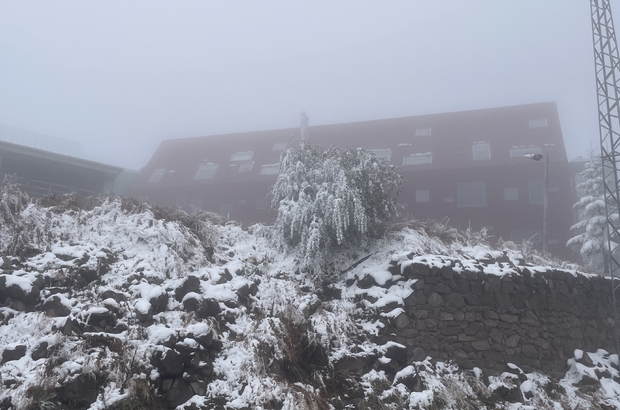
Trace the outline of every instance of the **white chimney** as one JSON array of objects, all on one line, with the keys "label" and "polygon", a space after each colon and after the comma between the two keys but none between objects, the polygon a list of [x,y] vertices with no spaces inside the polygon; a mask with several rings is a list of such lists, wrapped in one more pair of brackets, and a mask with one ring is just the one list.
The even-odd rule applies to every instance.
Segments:
[{"label": "white chimney", "polygon": [[308,134],[308,121],[309,119],[305,112],[302,112],[301,115],[300,131],[301,135],[301,140],[303,141],[307,140]]}]

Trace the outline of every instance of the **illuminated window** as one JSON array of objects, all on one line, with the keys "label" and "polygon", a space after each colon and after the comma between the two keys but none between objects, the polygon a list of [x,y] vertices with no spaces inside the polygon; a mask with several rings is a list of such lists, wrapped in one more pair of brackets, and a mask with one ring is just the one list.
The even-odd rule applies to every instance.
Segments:
[{"label": "illuminated window", "polygon": [[534,120],[529,120],[529,127],[530,129],[537,128],[543,128],[547,127],[547,119],[532,119]]},{"label": "illuminated window", "polygon": [[198,169],[194,177],[194,180],[213,179],[219,166],[218,164],[210,163],[206,163],[204,164],[200,164]]},{"label": "illuminated window", "polygon": [[510,157],[513,158],[519,157],[523,157],[527,154],[542,154],[542,151],[540,147],[533,146],[531,147],[513,147],[510,151]]},{"label": "illuminated window", "polygon": [[462,208],[465,207],[482,207],[486,206],[486,197],[485,182],[464,182],[457,184],[457,206]]},{"label": "illuminated window", "polygon": [[490,154],[490,144],[487,142],[481,141],[479,142],[475,142],[473,145],[473,159],[474,161],[479,160],[490,160],[491,155]]},{"label": "illuminated window", "polygon": [[391,161],[391,149],[370,149],[372,150],[368,150],[373,153],[377,158],[383,159],[387,161]]},{"label": "illuminated window", "polygon": [[252,159],[253,155],[253,151],[247,151],[245,152],[237,152],[231,155],[230,160],[231,161],[249,161]]},{"label": "illuminated window", "polygon": [[403,157],[403,166],[411,165],[428,164],[432,163],[432,153],[428,152],[430,153],[418,154],[414,154],[407,156]]},{"label": "illuminated window", "polygon": [[278,163],[274,163],[276,164],[267,164],[262,166],[259,174],[262,175],[275,175],[279,174],[279,170],[280,164]]},{"label": "illuminated window", "polygon": [[147,181],[147,183],[155,183],[159,182],[166,170],[166,168],[160,168],[153,171],[153,172]]},{"label": "illuminated window", "polygon": [[282,143],[275,143],[273,146],[272,151],[283,151],[287,149],[288,143],[284,142],[280,142]]},{"label": "illuminated window", "polygon": [[432,128],[428,127],[430,128],[417,128],[415,132],[415,136],[418,137],[427,136],[431,136]]},{"label": "illuminated window", "polygon": [[251,172],[253,168],[254,164],[254,162],[246,162],[241,164],[240,165],[238,171],[240,173],[242,173]]}]

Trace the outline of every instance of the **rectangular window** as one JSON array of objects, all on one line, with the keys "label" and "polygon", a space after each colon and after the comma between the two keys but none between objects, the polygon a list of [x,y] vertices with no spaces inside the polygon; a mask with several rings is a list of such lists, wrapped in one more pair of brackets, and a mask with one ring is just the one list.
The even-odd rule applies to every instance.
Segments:
[{"label": "rectangular window", "polygon": [[429,190],[416,190],[415,192],[416,198],[416,202],[429,202],[430,198],[430,195]]},{"label": "rectangular window", "polygon": [[370,149],[372,150],[368,150],[373,153],[377,158],[383,159],[389,162],[391,159],[391,149]]},{"label": "rectangular window", "polygon": [[284,142],[280,142],[282,143],[275,143],[272,149],[272,151],[283,151],[287,149],[288,143]]},{"label": "rectangular window", "polygon": [[166,168],[160,168],[153,171],[153,172],[147,181],[147,183],[155,183],[159,182],[166,170]]},{"label": "rectangular window", "polygon": [[417,154],[413,154],[408,156],[403,157],[403,166],[412,165],[427,164],[431,164],[432,162],[432,153],[428,152],[430,153]]},{"label": "rectangular window", "polygon": [[198,169],[194,177],[194,181],[195,180],[213,179],[219,166],[218,164],[210,163],[206,163],[204,164],[200,164]]},{"label": "rectangular window", "polygon": [[531,119],[533,120],[529,120],[529,127],[530,129],[537,128],[543,128],[547,127],[547,119]]},{"label": "rectangular window", "polygon": [[503,192],[504,200],[511,201],[520,199],[519,198],[519,192],[518,188],[514,187],[510,187],[508,188],[504,188]]},{"label": "rectangular window", "polygon": [[534,154],[532,155],[541,154],[542,156],[542,151],[540,147],[533,146],[531,147],[513,147],[510,151],[510,157],[513,158],[519,157],[523,157],[527,154]]},{"label": "rectangular window", "polygon": [[417,128],[415,132],[415,135],[416,137],[431,136],[432,128],[428,127],[429,128]]},{"label": "rectangular window", "polygon": [[528,181],[529,199],[529,204],[543,204],[544,188],[543,179],[531,179]]},{"label": "rectangular window", "polygon": [[249,161],[252,159],[253,155],[253,151],[247,151],[245,152],[237,152],[231,155],[230,160],[231,161]]},{"label": "rectangular window", "polygon": [[490,152],[490,145],[489,143],[484,141],[479,141],[481,142],[475,142],[473,145],[473,159],[474,161],[479,160],[490,160],[491,157]]},{"label": "rectangular window", "polygon": [[444,203],[454,203],[455,201],[453,197],[444,197],[443,200]]},{"label": "rectangular window", "polygon": [[275,175],[279,174],[279,170],[280,164],[278,163],[274,163],[276,164],[266,164],[262,166],[259,174],[262,175]]},{"label": "rectangular window", "polygon": [[541,230],[535,229],[523,229],[519,230],[511,230],[511,240],[516,243],[521,243],[525,241],[535,242],[534,243],[542,241],[541,234]]},{"label": "rectangular window", "polygon": [[486,206],[486,191],[484,182],[463,182],[457,184],[457,207],[482,207]]},{"label": "rectangular window", "polygon": [[240,165],[238,171],[240,173],[242,173],[251,172],[253,168],[254,164],[254,162],[246,162],[241,164]]}]

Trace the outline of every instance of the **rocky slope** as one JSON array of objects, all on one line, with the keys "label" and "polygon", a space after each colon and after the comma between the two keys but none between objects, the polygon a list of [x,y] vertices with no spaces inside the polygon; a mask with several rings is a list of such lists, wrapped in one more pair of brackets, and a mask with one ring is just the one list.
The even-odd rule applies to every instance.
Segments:
[{"label": "rocky slope", "polygon": [[[497,369],[460,368],[455,361],[427,355],[426,350],[403,344],[389,332],[404,309],[416,309],[408,303],[418,281],[399,269],[415,260],[432,268],[438,259],[457,258],[476,271],[518,274],[524,269],[545,270],[551,262],[509,247],[498,251],[478,242],[480,237],[458,235],[438,225],[422,224],[393,231],[366,252],[349,250],[330,272],[329,279],[299,271],[294,256],[277,251],[270,227],[255,226],[244,230],[234,224],[223,224],[211,215],[190,216],[120,199],[79,201],[71,196],[31,202],[9,185],[0,192],[0,376],[0,409],[357,409],[446,408],[463,409],[620,408],[618,357],[603,350],[574,351],[561,374],[545,374],[545,369],[522,368],[510,363],[497,363]],[[497,265],[498,257],[508,262]]]}]

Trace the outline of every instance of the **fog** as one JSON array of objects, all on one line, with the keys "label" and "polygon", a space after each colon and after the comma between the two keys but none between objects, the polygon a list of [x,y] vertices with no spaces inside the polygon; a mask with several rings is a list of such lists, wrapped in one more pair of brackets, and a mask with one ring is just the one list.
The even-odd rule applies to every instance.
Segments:
[{"label": "fog", "polygon": [[[84,158],[135,169],[144,166],[162,139],[299,126],[299,112],[307,111],[312,125],[416,115],[548,101],[557,101],[569,158],[585,154],[599,143],[589,3],[582,0],[498,0],[392,1],[258,1],[254,2],[166,1],[108,1],[104,2],[0,0],[0,124],[80,142]],[[611,2],[616,16],[620,13],[620,2]]]}]

